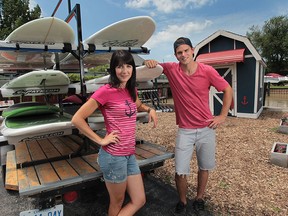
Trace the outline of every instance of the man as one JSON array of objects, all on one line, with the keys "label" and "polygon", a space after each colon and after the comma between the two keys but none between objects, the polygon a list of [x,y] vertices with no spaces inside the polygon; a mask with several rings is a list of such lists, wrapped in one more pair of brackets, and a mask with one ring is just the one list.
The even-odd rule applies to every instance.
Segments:
[{"label": "man", "polygon": [[[179,215],[186,214],[187,198],[187,180],[186,176],[190,174],[190,163],[194,149],[196,149],[197,160],[198,164],[198,177],[197,194],[193,203],[194,210],[199,214],[203,213],[205,203],[203,198],[208,180],[209,171],[215,168],[215,153],[216,149],[215,132],[216,128],[225,121],[232,101],[233,92],[231,87],[225,79],[221,77],[217,71],[210,66],[194,61],[194,50],[191,42],[188,38],[180,37],[174,43],[174,54],[179,63],[174,62],[160,63],[154,60],[145,60],[144,64],[148,67],[152,68],[159,64],[164,68],[163,72],[168,78],[173,97],[176,117],[176,124],[179,126],[176,140],[175,153],[175,177],[176,185],[179,197],[179,201],[176,206],[174,215]],[[209,90],[211,86],[224,93],[223,100],[223,104],[220,115],[216,116],[212,116],[209,106]]]}]

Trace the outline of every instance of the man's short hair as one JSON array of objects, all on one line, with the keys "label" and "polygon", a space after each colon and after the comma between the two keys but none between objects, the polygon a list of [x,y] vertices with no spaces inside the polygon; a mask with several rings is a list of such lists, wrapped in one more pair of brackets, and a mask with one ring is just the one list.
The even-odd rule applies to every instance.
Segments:
[{"label": "man's short hair", "polygon": [[176,53],[176,49],[181,45],[185,44],[191,46],[189,47],[193,48],[192,44],[189,38],[183,37],[181,37],[177,39],[174,43],[174,53]]}]

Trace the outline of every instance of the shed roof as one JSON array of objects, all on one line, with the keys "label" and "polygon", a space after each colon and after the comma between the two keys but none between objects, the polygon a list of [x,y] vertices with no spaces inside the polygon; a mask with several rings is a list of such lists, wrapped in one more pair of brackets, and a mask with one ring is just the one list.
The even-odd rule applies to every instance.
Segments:
[{"label": "shed roof", "polygon": [[244,62],[244,53],[245,49],[237,49],[235,50],[231,50],[216,52],[201,54],[197,57],[197,61],[200,62],[207,64],[225,64],[233,62]]},{"label": "shed roof", "polygon": [[262,58],[256,49],[252,44],[250,40],[247,37],[237,34],[227,31],[223,30],[219,30],[214,33],[196,45],[194,51],[196,57],[198,52],[203,46],[204,46],[209,43],[216,38],[220,36],[222,36],[233,39],[237,41],[240,41],[244,43],[247,48],[251,52],[253,56],[256,60],[261,62],[265,67],[266,65]]}]

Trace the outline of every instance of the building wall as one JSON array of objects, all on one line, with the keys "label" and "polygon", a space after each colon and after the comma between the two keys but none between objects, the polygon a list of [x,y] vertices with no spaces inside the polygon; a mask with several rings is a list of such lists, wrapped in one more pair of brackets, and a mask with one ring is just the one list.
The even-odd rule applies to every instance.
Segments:
[{"label": "building wall", "polygon": [[244,63],[238,63],[237,66],[237,112],[242,113],[254,113],[255,98],[255,76],[256,60],[253,58],[246,58]]}]

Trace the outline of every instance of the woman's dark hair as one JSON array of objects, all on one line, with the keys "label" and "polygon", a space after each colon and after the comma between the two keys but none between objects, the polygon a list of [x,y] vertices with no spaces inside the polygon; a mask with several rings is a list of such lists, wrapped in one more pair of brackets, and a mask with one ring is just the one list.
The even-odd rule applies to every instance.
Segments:
[{"label": "woman's dark hair", "polygon": [[117,66],[121,66],[125,64],[131,65],[133,68],[132,75],[131,77],[126,84],[126,88],[128,91],[131,97],[134,102],[136,101],[136,90],[135,92],[136,84],[136,67],[134,59],[131,53],[125,50],[116,50],[112,55],[110,63],[110,73],[109,84],[113,87],[118,88],[120,85],[120,81],[116,75],[116,70],[115,70]]}]

